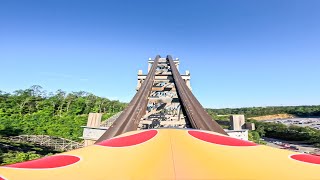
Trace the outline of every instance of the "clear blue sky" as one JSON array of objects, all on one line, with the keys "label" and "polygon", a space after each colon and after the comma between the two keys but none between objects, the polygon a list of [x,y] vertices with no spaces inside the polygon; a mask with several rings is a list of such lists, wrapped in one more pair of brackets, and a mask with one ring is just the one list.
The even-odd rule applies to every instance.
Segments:
[{"label": "clear blue sky", "polygon": [[147,58],[160,54],[164,57],[168,54],[181,59],[181,71],[190,70],[192,77],[191,83],[195,95],[205,107],[241,107],[248,106],[320,104],[320,1],[316,0],[255,0],[185,1],[149,0],[145,1],[119,0],[110,1],[104,0],[31,0],[1,0],[0,8],[0,89],[9,92],[19,89],[24,89],[36,84],[49,91],[60,89],[70,92],[84,90],[101,96],[128,102],[133,96],[135,92],[137,73],[139,69],[147,70]]}]

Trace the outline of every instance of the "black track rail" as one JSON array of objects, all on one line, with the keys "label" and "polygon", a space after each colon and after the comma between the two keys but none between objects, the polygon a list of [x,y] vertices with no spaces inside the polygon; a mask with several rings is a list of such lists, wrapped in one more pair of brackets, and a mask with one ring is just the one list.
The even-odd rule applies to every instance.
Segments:
[{"label": "black track rail", "polygon": [[150,94],[153,84],[156,70],[160,56],[158,55],[155,59],[153,64],[146,78],[142,84],[138,91],[131,101],[128,106],[112,125],[96,142],[97,143],[98,143],[102,141],[124,133],[127,132],[137,130],[139,123],[140,120],[145,114],[147,106],[149,94]]},{"label": "black track rail", "polygon": [[186,113],[186,115],[191,124],[192,128],[211,131],[227,135],[227,134],[218,123],[211,118],[211,117],[205,110],[187,86],[185,82],[182,78],[173,61],[171,56],[169,55],[166,57],[170,64],[170,66],[175,84],[180,101],[181,101],[182,107]]},{"label": "black track rail", "polygon": [[[156,69],[160,58],[159,54],[155,59],[153,64],[147,76],[142,85],[134,97],[131,101],[128,106],[112,125],[96,142],[97,143],[124,133],[137,130],[139,123],[141,119],[145,114],[149,95],[150,95],[155,77]],[[193,129],[198,129],[211,131],[226,135],[227,134],[216,121],[214,121],[211,117],[205,110],[187,86],[185,82],[182,78],[173,61],[171,56],[169,54],[166,59],[169,61],[172,74],[178,95],[181,102],[182,107]]]}]

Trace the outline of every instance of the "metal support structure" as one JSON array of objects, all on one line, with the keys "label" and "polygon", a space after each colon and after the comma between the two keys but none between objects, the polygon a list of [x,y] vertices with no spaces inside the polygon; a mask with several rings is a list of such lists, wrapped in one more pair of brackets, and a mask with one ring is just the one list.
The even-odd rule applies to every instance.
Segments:
[{"label": "metal support structure", "polygon": [[190,85],[190,74],[188,70],[185,75],[180,75],[178,68],[180,63],[177,58],[175,61],[169,54],[166,58],[162,58],[158,55],[153,61],[149,58],[148,65],[148,75],[143,75],[141,69],[138,73],[138,80],[137,93],[131,101],[128,106],[114,122],[109,128],[103,127],[97,128],[101,134],[104,130],[106,132],[95,142],[97,143],[102,141],[127,132],[142,129],[165,128],[189,128],[213,131],[221,134],[228,135],[217,122],[212,119],[192,93]]},{"label": "metal support structure", "polygon": [[[155,76],[155,80],[152,87],[151,93],[149,97],[146,114],[143,117],[140,122],[139,129],[167,128],[191,128],[190,124],[188,120],[185,115],[181,112],[179,110],[181,106],[179,98],[177,93],[175,84],[169,63],[166,58],[160,58],[158,64],[157,70]],[[176,67],[179,65],[179,61],[175,61],[174,63]],[[153,63],[149,61],[149,65]]]},{"label": "metal support structure", "polygon": [[155,59],[153,64],[146,78],[141,87],[122,114],[119,117],[105,133],[98,139],[96,143],[106,139],[108,139],[126,132],[130,131],[137,130],[139,123],[140,120],[145,113],[145,111],[147,107],[148,98],[152,87],[155,75],[158,62],[160,58],[159,54]]},{"label": "metal support structure", "polygon": [[66,139],[58,137],[51,136],[45,135],[22,135],[18,136],[12,136],[8,138],[10,141],[15,142],[20,142],[25,143],[27,142],[36,144],[42,146],[46,147],[51,148],[57,151],[68,151],[76,149],[83,147],[83,144],[81,143]]},{"label": "metal support structure", "polygon": [[187,115],[192,127],[192,128],[205,130],[212,131],[226,135],[228,135],[227,134],[217,122],[213,120],[209,114],[207,113],[198,100],[197,100],[181,77],[170,55],[168,55],[167,58],[169,62],[172,72],[174,80],[180,100],[183,106],[182,106]]}]

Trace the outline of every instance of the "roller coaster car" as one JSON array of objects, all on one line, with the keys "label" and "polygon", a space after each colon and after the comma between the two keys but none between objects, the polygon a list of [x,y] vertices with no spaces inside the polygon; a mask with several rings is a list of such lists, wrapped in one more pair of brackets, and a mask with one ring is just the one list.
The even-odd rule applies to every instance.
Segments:
[{"label": "roller coaster car", "polygon": [[295,179],[299,180],[316,179],[320,179],[320,157],[308,154],[301,154],[285,150],[277,149],[229,137],[221,134],[205,131],[190,129],[150,129],[152,130],[134,131],[126,133],[114,138],[106,140],[94,145],[61,154],[46,157],[36,160],[15,164],[0,167],[0,180],[7,180],[103,180],[110,179],[114,180],[137,179],[198,179],[224,179],[229,180],[242,179]]}]

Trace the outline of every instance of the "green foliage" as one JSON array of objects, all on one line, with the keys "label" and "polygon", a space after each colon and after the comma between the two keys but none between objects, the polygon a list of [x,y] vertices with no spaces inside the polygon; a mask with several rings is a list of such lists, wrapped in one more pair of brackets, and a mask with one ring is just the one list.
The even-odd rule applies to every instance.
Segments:
[{"label": "green foliage", "polygon": [[266,144],[266,142],[262,140],[261,139],[260,134],[256,131],[249,131],[248,133],[248,137],[249,141],[252,141],[259,144]]},{"label": "green foliage", "polygon": [[116,113],[104,113],[102,116],[103,121],[104,120],[108,119],[114,115]]},{"label": "green foliage", "polygon": [[8,136],[24,134],[47,135],[56,136],[79,141],[79,138],[82,134],[82,130],[80,126],[86,125],[88,114],[91,112],[95,112],[104,113],[103,118],[107,118],[118,112],[123,110],[127,104],[116,101],[112,101],[106,98],[99,97],[83,91],[77,92],[67,93],[59,89],[56,93],[47,93],[39,86],[33,86],[25,90],[18,90],[11,94],[0,91],[0,136]]},{"label": "green foliage", "polygon": [[255,124],[257,129],[256,131],[262,138],[263,136],[267,137],[285,140],[292,141],[303,141],[306,143],[313,144],[317,147],[319,143],[320,145],[320,131],[312,128],[306,127],[302,127],[291,125],[292,126],[287,126],[283,124],[279,123],[274,123],[258,121],[254,121]]},{"label": "green foliage", "polygon": [[0,137],[0,165],[10,164],[39,158],[44,156],[51,155],[59,152],[60,151],[56,151],[48,147],[44,147],[39,145],[37,145],[30,143],[12,142],[8,140],[8,139],[4,137]]},{"label": "green foliage", "polygon": [[248,118],[250,117],[259,116],[288,113],[286,114],[292,114],[301,117],[320,116],[320,105],[316,105],[318,106],[288,106],[268,107],[258,107],[238,108],[234,108],[214,109],[206,109],[209,114],[214,116],[219,115],[243,114]]},{"label": "green foliage", "polygon": [[104,120],[110,117],[114,114],[124,109],[127,104],[116,101],[112,101],[106,98],[99,97],[89,93],[83,92],[77,92],[67,93],[59,89],[56,93],[47,93],[39,86],[33,86],[25,90],[18,90],[11,94],[0,91],[0,165],[8,164],[26,161],[42,157],[46,155],[51,155],[58,152],[49,148],[27,143],[17,143],[11,142],[4,137],[9,136],[13,136],[23,134],[56,136],[79,141],[82,134],[81,126],[86,125],[89,112],[96,112],[103,113],[103,118]]},{"label": "green foliage", "polygon": [[[256,131],[249,131],[249,140],[261,144],[265,143],[259,139],[262,139],[259,137],[267,137],[285,140],[292,141],[303,141],[306,143],[312,144],[315,146],[320,147],[320,131],[312,128],[307,127],[291,126],[287,126],[283,124],[279,123],[272,123],[260,121],[250,120],[247,119],[248,122],[254,122],[256,126]],[[302,117],[320,116],[320,106],[284,106],[282,107],[263,107],[241,108],[237,108],[233,109],[229,108],[221,109],[207,109],[208,114],[220,124],[223,128],[227,128],[229,125],[229,115],[234,114],[243,114],[247,117],[262,116],[267,115],[280,114],[284,113],[291,114]]]},{"label": "green foliage", "polygon": [[17,163],[19,162],[23,162],[25,161],[37,159],[41,157],[39,154],[35,154],[34,152],[26,152],[28,153],[20,152],[16,153],[10,152],[3,155],[3,161],[2,165],[9,164]]}]

